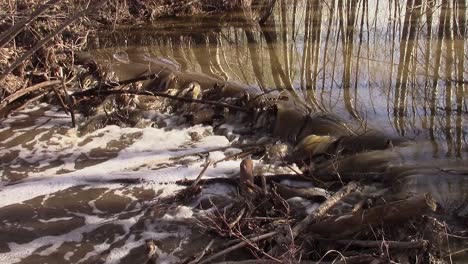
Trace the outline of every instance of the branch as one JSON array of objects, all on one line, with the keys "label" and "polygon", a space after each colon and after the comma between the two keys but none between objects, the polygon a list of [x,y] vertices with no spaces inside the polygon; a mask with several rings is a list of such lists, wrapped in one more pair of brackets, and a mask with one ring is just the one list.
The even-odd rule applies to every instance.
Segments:
[{"label": "branch", "polygon": [[22,63],[26,59],[33,54],[54,37],[59,34],[64,30],[70,25],[87,13],[87,12],[94,11],[105,3],[107,1],[101,1],[96,5],[80,11],[78,12],[52,32],[47,35],[46,37],[39,41],[30,49],[17,59],[6,69],[4,71],[0,76],[0,81],[2,80]]},{"label": "branch", "polygon": [[60,84],[62,82],[59,80],[54,80],[52,81],[46,81],[20,90],[12,94],[4,99],[0,104],[0,110],[7,106],[10,103],[14,101],[22,96],[40,89]]},{"label": "branch", "polygon": [[187,102],[192,103],[197,103],[216,106],[244,112],[250,112],[253,110],[246,108],[237,106],[225,103],[214,101],[195,99],[184,97],[175,96],[160,92],[141,91],[117,90],[96,90],[92,89],[93,93],[87,91],[75,93],[75,94],[71,95],[76,98],[80,98],[93,95],[98,96],[104,96],[118,94],[144,95],[149,96],[161,97],[179,101]]}]

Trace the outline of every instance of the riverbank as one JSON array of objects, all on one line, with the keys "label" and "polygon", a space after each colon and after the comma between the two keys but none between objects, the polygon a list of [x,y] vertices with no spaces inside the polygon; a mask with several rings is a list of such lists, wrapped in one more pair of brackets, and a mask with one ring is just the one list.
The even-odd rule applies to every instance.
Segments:
[{"label": "riverbank", "polygon": [[[53,0],[46,2],[31,0],[22,1],[3,1],[0,5],[0,54],[0,101],[22,89],[51,80],[61,80],[68,82],[75,79],[77,75],[77,69],[73,67],[75,52],[80,50],[87,46],[87,36],[101,30],[115,29],[120,26],[150,23],[160,18],[180,16],[196,15],[237,10],[249,10],[249,12],[262,14],[257,19],[261,19],[271,11],[274,1],[213,1],[209,0],[197,1],[172,1],[168,0],[148,1],[129,0],[125,1],[103,1],[99,3],[90,3],[86,1],[77,1]],[[8,103],[0,105],[0,115],[5,116],[14,111],[33,101],[37,101],[44,89],[35,89],[31,92],[8,98]]]}]

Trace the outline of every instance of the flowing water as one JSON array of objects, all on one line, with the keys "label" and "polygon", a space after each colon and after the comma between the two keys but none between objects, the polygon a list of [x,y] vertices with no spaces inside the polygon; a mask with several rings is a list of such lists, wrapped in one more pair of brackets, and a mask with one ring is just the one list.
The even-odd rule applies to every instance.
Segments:
[{"label": "flowing water", "polygon": [[[152,62],[166,63],[168,68],[183,72],[195,73],[247,86],[259,91],[291,96],[299,106],[306,104],[312,112],[329,112],[337,115],[347,122],[384,131],[387,135],[404,137],[413,143],[408,147],[395,149],[396,157],[394,164],[434,166],[411,176],[404,188],[411,191],[432,192],[440,203],[450,204],[460,216],[467,217],[468,169],[468,90],[467,13],[465,1],[397,1],[283,0],[277,2],[271,18],[262,26],[252,21],[250,13],[199,18],[183,18],[166,20],[150,25],[126,27],[93,35],[89,40],[89,49],[93,57],[106,62],[110,70],[116,65],[131,72],[134,65],[148,65]],[[183,126],[176,117],[151,111],[145,114],[146,118],[165,123],[165,128],[124,128],[109,126],[83,136],[69,128],[70,118],[58,109],[43,104],[26,109],[0,124],[1,175],[3,184],[0,193],[0,263],[132,263],[145,261],[145,239],[154,239],[158,243],[161,262],[177,262],[196,251],[193,241],[201,239],[189,220],[194,212],[188,207],[173,208],[169,205],[146,207],[180,188],[170,183],[185,177],[196,178],[205,161],[195,156],[173,159],[184,155],[229,146],[229,136],[215,135],[211,126]],[[239,161],[226,161],[207,171],[206,177],[231,177],[238,173]],[[233,190],[218,186],[204,192],[214,195],[225,195]],[[210,152],[210,158],[220,160],[237,149]],[[144,179],[129,183],[129,179]],[[118,77],[125,79],[125,71]]]}]

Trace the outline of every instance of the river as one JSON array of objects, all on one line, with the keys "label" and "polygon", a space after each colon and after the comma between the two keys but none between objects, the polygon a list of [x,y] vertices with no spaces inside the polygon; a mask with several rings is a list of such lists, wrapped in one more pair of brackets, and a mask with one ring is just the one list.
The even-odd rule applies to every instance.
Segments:
[{"label": "river", "polygon": [[[468,57],[466,8],[463,1],[383,1],[279,0],[271,16],[263,27],[251,20],[251,14],[246,13],[231,15],[165,19],[151,25],[122,26],[112,30],[90,34],[87,50],[122,79],[138,64],[165,63],[167,67],[181,72],[201,74],[224,81],[242,84],[256,91],[287,96],[314,112],[332,113],[357,126],[379,130],[391,137],[403,138],[412,143],[408,146],[395,147],[391,165],[430,167],[425,173],[418,173],[409,177],[402,188],[414,192],[431,192],[438,202],[451,208],[464,220],[468,215],[468,110],[467,103]],[[128,127],[108,126],[85,135],[70,127],[70,118],[58,108],[40,104],[21,111],[0,124],[1,179],[0,200],[0,263],[132,263],[145,261],[145,241],[150,239],[158,241],[159,263],[176,263],[202,249],[205,238],[193,228],[194,205],[178,207],[158,201],[182,188],[173,184],[176,180],[196,177],[202,168],[206,157],[185,155],[210,150],[209,159],[220,160],[239,149],[229,146],[236,134],[219,135],[211,125],[185,125],[178,116],[147,110],[144,118],[164,124],[158,127]],[[206,171],[206,177],[232,177],[237,176],[240,160],[222,161]],[[235,190],[217,185],[204,191],[208,196],[227,196]],[[275,171],[288,172],[287,168],[277,167]],[[228,131],[237,124],[225,125]]]}]

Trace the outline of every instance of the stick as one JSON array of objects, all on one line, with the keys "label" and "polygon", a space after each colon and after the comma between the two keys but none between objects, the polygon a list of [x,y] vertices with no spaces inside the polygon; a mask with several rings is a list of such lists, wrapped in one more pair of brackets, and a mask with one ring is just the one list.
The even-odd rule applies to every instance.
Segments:
[{"label": "stick", "polygon": [[27,58],[33,54],[54,37],[59,34],[69,26],[88,12],[90,11],[94,11],[104,4],[107,1],[102,1],[92,7],[89,7],[85,9],[78,12],[63,24],[59,26],[59,27],[49,34],[44,38],[36,43],[33,47],[26,52],[20,57],[14,61],[12,65],[11,65],[6,69],[4,71],[0,76],[0,81],[2,80],[15,69]]},{"label": "stick", "polygon": [[327,200],[323,203],[314,211],[306,217],[300,222],[295,226],[294,226],[292,230],[292,235],[294,239],[310,225],[321,218],[344,197],[346,196],[358,188],[358,185],[354,182],[350,182]]},{"label": "stick", "polygon": [[237,146],[233,146],[231,145],[223,147],[219,147],[201,151],[182,155],[169,158],[171,160],[177,160],[190,156],[194,156],[198,155],[207,154],[211,152],[218,151],[222,151],[231,148],[240,148],[240,149],[257,146],[262,146],[262,144],[250,143],[248,144],[244,144]]},{"label": "stick", "polygon": [[194,187],[198,185],[199,184],[202,177],[203,176],[210,165],[213,164],[213,161],[209,160],[210,161],[207,161],[204,167],[200,173],[199,174],[195,181],[192,183],[191,187]]},{"label": "stick", "polygon": [[46,3],[40,6],[28,17],[23,18],[23,19],[16,24],[12,26],[6,31],[2,34],[0,36],[0,48],[2,48],[9,42],[20,32],[32,21],[39,16],[46,10],[51,6],[56,4],[62,0],[51,0]]},{"label": "stick", "polygon": [[0,104],[0,110],[7,106],[10,103],[14,101],[22,96],[37,90],[55,85],[59,84],[62,82],[59,80],[50,80],[52,81],[47,81],[33,85],[29,87],[20,90],[12,94],[4,99]]},{"label": "stick", "polygon": [[277,234],[277,233],[278,232],[274,231],[255,237],[254,237],[246,241],[243,241],[233,246],[227,248],[211,256],[200,262],[198,263],[201,264],[208,263],[216,259],[217,258],[222,256],[239,248],[241,248],[251,243],[263,240],[271,237]]},{"label": "stick", "polygon": [[5,117],[23,109],[28,105],[37,101],[43,97],[44,95],[45,94],[40,94],[38,95],[33,97],[24,102],[20,105],[17,107],[10,109],[6,109],[8,110],[3,113],[1,112],[5,109],[1,109],[0,112],[2,114],[1,118],[5,118]]},{"label": "stick", "polygon": [[71,95],[77,98],[84,97],[92,95],[101,95],[106,96],[108,95],[121,94],[142,95],[160,97],[166,98],[179,101],[191,103],[197,103],[216,106],[244,112],[252,112],[252,110],[247,108],[237,106],[221,102],[190,98],[171,95],[165,93],[159,92],[142,91],[136,92],[138,91],[118,90],[104,90],[96,91],[93,89],[97,94],[93,94],[85,93],[88,91],[80,92]]},{"label": "stick", "polygon": [[58,98],[60,106],[62,107],[63,111],[67,114],[69,114],[68,107],[65,105],[64,100],[63,100],[61,95],[58,90],[54,87],[52,87],[52,89],[57,98]]},{"label": "stick", "polygon": [[203,250],[200,254],[195,260],[189,262],[188,264],[194,264],[199,262],[208,251],[211,247],[213,244],[215,240],[213,238]]}]

